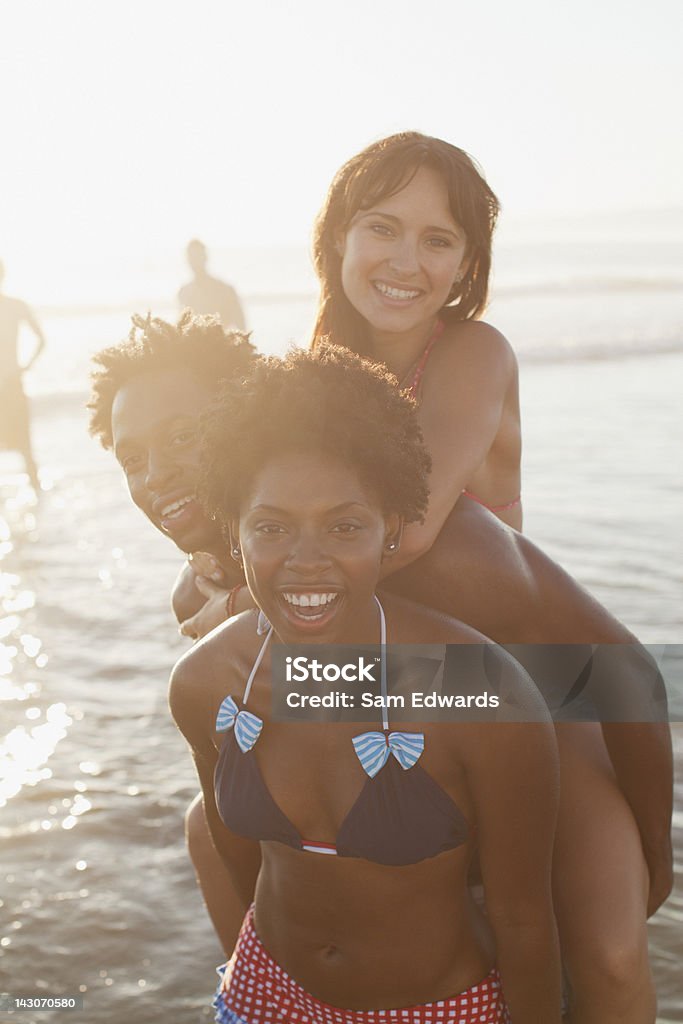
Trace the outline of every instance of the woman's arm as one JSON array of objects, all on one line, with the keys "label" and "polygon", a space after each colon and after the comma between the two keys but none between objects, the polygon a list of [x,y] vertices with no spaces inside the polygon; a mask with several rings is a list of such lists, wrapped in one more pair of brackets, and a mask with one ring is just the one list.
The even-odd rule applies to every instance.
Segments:
[{"label": "woman's arm", "polygon": [[36,338],[36,346],[31,357],[24,367],[22,367],[22,373],[31,369],[34,363],[45,347],[45,338],[41,327],[38,321],[30,307],[24,304],[24,319],[33,332]]},{"label": "woman's arm", "polygon": [[216,805],[214,791],[214,773],[218,755],[212,739],[212,724],[215,719],[215,711],[210,708],[201,687],[202,675],[195,668],[203,659],[203,651],[196,649],[183,657],[173,669],[169,691],[169,704],[174,720],[190,745],[202,789],[206,818],[214,845],[228,868],[236,890],[243,902],[244,912],[253,900],[256,882],[261,864],[260,844],[235,835],[222,824]]},{"label": "woman's arm", "polygon": [[546,1024],[560,1024],[561,987],[559,946],[552,904],[551,866],[559,793],[559,767],[554,733],[550,723],[500,723],[478,726],[468,742],[467,775],[476,810],[479,849],[487,912],[494,934],[503,989],[513,1021],[542,1021]]},{"label": "woman's arm", "polygon": [[[508,342],[498,331],[486,324],[467,322],[446,330],[433,352],[423,378],[419,419],[425,442],[432,459],[429,507],[423,524],[409,526],[405,529],[400,549],[387,565],[383,576],[402,568],[429,550],[454,506],[486,459],[498,434],[506,407],[516,416],[518,411],[516,358]],[[450,338],[452,330],[457,330],[457,337]],[[514,485],[518,487],[517,467]]]},{"label": "woman's arm", "polygon": [[242,838],[229,831],[221,821],[216,807],[213,784],[215,765],[215,758],[208,760],[193,748],[193,757],[202,789],[206,818],[214,845],[228,868],[236,891],[243,901],[243,914],[254,900],[255,888],[261,865],[260,843]]}]

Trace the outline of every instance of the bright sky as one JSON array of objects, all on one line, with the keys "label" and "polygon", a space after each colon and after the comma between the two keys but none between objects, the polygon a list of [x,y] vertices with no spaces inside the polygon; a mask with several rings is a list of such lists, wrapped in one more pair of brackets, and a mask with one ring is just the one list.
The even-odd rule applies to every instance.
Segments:
[{"label": "bright sky", "polygon": [[142,267],[160,252],[178,250],[195,234],[212,246],[306,243],[316,209],[337,166],[369,141],[402,128],[416,128],[460,145],[477,157],[510,216],[681,206],[683,139],[680,116],[682,0],[577,0],[565,4],[538,0],[411,0],[287,0],[185,0],[0,0],[0,94],[2,98],[0,180],[0,255],[8,265],[8,284],[37,301],[54,268],[124,264]]}]

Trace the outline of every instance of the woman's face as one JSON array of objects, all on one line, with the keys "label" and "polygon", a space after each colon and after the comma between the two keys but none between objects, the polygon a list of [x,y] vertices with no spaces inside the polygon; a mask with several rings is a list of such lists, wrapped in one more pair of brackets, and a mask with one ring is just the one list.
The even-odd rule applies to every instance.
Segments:
[{"label": "woman's face", "polygon": [[252,594],[283,642],[336,642],[365,640],[369,628],[374,629],[376,618],[374,596],[382,559],[390,542],[396,541],[400,525],[399,516],[384,516],[375,495],[364,486],[355,471],[343,463],[318,454],[290,453],[275,457],[258,473],[232,534],[238,533],[247,581]]},{"label": "woman's face", "polygon": [[442,177],[434,170],[423,166],[403,189],[394,195],[380,200],[371,208],[360,210],[354,217],[339,242],[342,259],[341,275],[344,292],[351,303],[377,332],[406,333],[432,320],[446,303],[457,277],[466,271],[466,239],[463,229],[454,219],[449,206],[447,189]]}]

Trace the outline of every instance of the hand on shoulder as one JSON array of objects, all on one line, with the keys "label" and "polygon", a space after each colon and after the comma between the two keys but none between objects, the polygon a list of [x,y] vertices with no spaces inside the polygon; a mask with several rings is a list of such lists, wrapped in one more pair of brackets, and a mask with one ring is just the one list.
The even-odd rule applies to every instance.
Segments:
[{"label": "hand on shoulder", "polygon": [[196,574],[189,561],[186,561],[181,568],[171,591],[171,604],[173,612],[180,625],[197,613],[206,601],[206,597],[196,586]]}]

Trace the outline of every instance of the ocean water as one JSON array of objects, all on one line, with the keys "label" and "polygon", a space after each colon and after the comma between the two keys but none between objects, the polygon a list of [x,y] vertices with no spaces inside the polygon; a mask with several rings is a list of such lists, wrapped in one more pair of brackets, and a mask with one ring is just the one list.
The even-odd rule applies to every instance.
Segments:
[{"label": "ocean water", "polygon": [[[0,1014],[23,1024],[69,1020],[98,1024],[206,1022],[220,952],[196,890],[182,835],[184,810],[197,788],[189,755],[167,712],[166,684],[171,665],[186,647],[170,616],[167,595],[180,563],[179,554],[132,508],[114,460],[87,438],[84,405],[89,354],[124,335],[132,307],[173,316],[172,290],[158,268],[137,290],[122,288],[123,297],[92,293],[86,302],[41,310],[49,345],[32,378],[35,445],[45,487],[37,503],[24,485],[15,456],[0,454],[0,991],[29,995],[82,995],[85,1009],[71,1017],[59,1012]],[[683,643],[680,456],[683,440],[680,395],[683,378],[683,303],[678,249],[667,239],[627,260],[621,244],[571,241],[550,260],[535,241],[502,253],[489,319],[509,335],[520,355],[524,438],[526,530],[647,642],[658,645]],[[303,257],[291,255],[280,287],[276,268],[282,253],[232,263],[258,346],[280,352],[289,340],[304,339],[314,316],[315,292]],[[677,771],[674,828],[677,889],[650,925],[650,951],[659,997],[659,1022],[683,1022],[683,729],[674,730]]]}]

